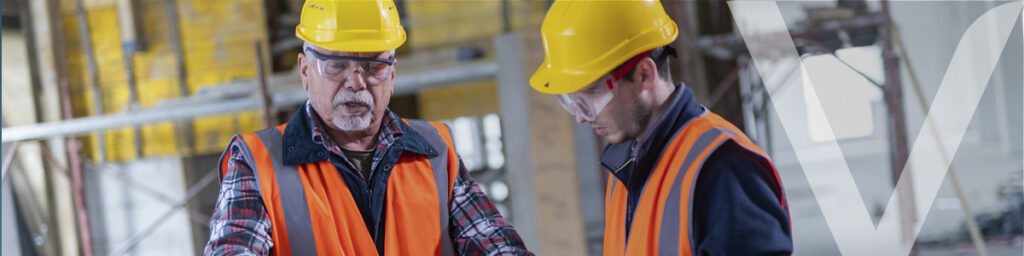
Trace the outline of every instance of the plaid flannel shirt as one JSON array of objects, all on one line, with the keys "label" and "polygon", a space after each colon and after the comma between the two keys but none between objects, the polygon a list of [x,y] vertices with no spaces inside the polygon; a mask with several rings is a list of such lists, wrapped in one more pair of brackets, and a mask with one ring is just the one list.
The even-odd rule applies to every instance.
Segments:
[{"label": "plaid flannel shirt", "polygon": [[[205,255],[268,255],[274,245],[270,234],[273,227],[258,190],[258,182],[251,167],[247,165],[242,152],[231,152],[228,170],[223,178],[215,210],[211,220],[211,237],[205,249]],[[531,255],[514,229],[501,215],[470,176],[460,161],[460,169],[453,186],[450,207],[450,228],[449,233],[456,251],[458,255]],[[398,116],[388,111],[384,116],[382,128],[378,134],[376,152],[385,152],[402,132]],[[308,101],[305,108],[316,125],[312,126],[313,141],[324,146],[330,151],[344,159],[346,164],[354,166],[340,151],[340,147],[322,132],[319,119],[311,109]],[[375,153],[370,168],[375,169],[383,157],[381,153]]]}]

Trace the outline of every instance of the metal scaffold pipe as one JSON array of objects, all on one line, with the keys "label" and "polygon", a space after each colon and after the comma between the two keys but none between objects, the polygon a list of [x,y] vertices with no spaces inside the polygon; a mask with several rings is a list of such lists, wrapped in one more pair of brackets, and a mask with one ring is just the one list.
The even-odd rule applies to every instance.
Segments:
[{"label": "metal scaffold pipe", "polygon": [[[117,114],[78,118],[55,122],[41,123],[32,125],[3,128],[2,143],[48,138],[58,136],[72,136],[136,125],[188,119],[198,117],[261,109],[261,99],[257,97],[218,100],[202,104],[179,104]],[[497,64],[492,62],[480,62],[429,71],[398,75],[395,82],[395,95],[405,95],[426,89],[494,79],[498,71]],[[301,88],[288,91],[273,93],[270,106],[287,107],[303,103],[308,95]]]}]

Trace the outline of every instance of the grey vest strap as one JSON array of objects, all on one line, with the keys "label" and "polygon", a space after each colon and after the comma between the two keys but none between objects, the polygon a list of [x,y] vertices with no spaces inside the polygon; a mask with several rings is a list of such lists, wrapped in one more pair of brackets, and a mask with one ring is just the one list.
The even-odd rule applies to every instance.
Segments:
[{"label": "grey vest strap", "polygon": [[441,230],[442,232],[441,237],[442,255],[454,255],[453,245],[449,232],[450,223],[449,220],[449,203],[450,197],[448,181],[449,179],[448,158],[448,147],[439,132],[428,121],[408,119],[409,126],[427,140],[431,147],[438,153],[438,157],[428,158],[433,171],[438,197],[438,206],[440,217]]},{"label": "grey vest strap", "polygon": [[[710,146],[712,142],[722,134],[723,130],[718,128],[714,128],[701,135],[690,149],[685,157],[683,162],[671,185],[669,194],[662,210],[663,211],[658,241],[658,255],[677,255],[679,251],[680,216],[682,180],[685,175],[688,168],[693,165],[696,161],[701,161],[696,164],[702,165],[705,159],[698,159],[701,153]],[[694,248],[692,228],[687,227],[688,236],[691,250]],[[692,213],[692,201],[691,204],[686,206]],[[699,175],[700,168],[696,168],[697,172],[694,177]],[[692,189],[696,186],[691,186],[691,191],[690,195],[692,196]]]},{"label": "grey vest strap", "polygon": [[[224,172],[222,164],[224,163],[225,158],[230,158],[229,152],[238,152],[242,154],[246,161],[249,166],[254,166],[253,159],[251,151],[241,135],[236,135],[232,138],[232,142],[228,146],[227,150],[222,153],[218,161],[218,165],[219,175],[220,181],[223,181],[223,174]],[[253,174],[256,175],[258,182],[258,173],[253,170]]]},{"label": "grey vest strap", "polygon": [[[219,169],[223,167],[222,164],[225,157],[232,157],[228,153],[229,151],[233,152],[237,152],[241,153],[249,168],[255,168],[256,165],[251,151],[243,137],[239,135],[235,135],[232,140],[232,143],[228,147],[229,150],[225,150],[220,157],[218,164],[218,168],[221,175],[218,175],[223,183],[223,176],[224,170]],[[255,178],[255,180],[257,183],[257,192],[259,192],[262,198],[262,191],[260,188],[260,183],[259,172],[255,170],[250,170]]]},{"label": "grey vest strap", "polygon": [[[300,173],[295,165],[283,165],[282,133],[276,127],[256,132],[270,156],[279,192],[281,208],[285,219],[287,235],[292,255],[316,255],[317,253],[311,222],[309,210]],[[251,162],[252,156],[245,157]],[[252,152],[246,150],[242,152]],[[250,166],[256,166],[251,163]]]},{"label": "grey vest strap", "polygon": [[[317,255],[308,205],[306,199],[301,177],[295,165],[282,165],[283,152],[282,145],[283,134],[274,127],[256,132],[270,156],[272,162],[280,196],[280,201],[287,228],[287,235],[292,255]],[[419,134],[426,139],[438,156],[429,159],[433,172],[439,200],[438,201],[442,234],[441,238],[442,255],[455,255],[449,232],[449,204],[450,196],[448,184],[449,174],[447,159],[448,155],[447,145],[443,140],[438,131],[426,121],[416,120],[408,120],[411,127]],[[234,143],[244,155],[250,167],[257,166],[248,145],[241,136],[236,136],[240,143]],[[254,171],[258,182],[258,171]]]},{"label": "grey vest strap", "polygon": [[230,158],[229,152],[231,152],[232,148],[233,146],[234,148],[234,142],[236,138],[241,137],[236,135],[237,136],[234,136],[231,143],[229,143],[228,148],[222,152],[217,162],[217,174],[218,180],[221,184],[223,182],[224,174],[224,165],[223,165],[226,158]]},{"label": "grey vest strap", "polygon": [[619,181],[618,180],[618,179],[611,175],[609,175],[609,179],[612,179],[610,186],[608,188],[608,199],[605,201],[610,201],[614,197],[615,193],[614,194],[617,184],[621,182]]}]

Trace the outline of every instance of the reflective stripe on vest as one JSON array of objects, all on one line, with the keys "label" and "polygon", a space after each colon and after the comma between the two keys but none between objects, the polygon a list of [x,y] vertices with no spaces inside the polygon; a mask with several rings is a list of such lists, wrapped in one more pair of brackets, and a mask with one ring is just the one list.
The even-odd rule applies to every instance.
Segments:
[{"label": "reflective stripe on vest", "polygon": [[[241,152],[256,176],[261,196],[272,223],[273,255],[329,255],[377,255],[377,250],[347,187],[333,165],[326,161],[296,165],[282,165],[283,152],[282,141],[285,124],[274,128],[236,136],[231,149]],[[425,254],[442,255],[455,255],[448,231],[450,194],[459,165],[455,152],[448,128],[443,124],[417,120],[406,120],[409,126],[427,140],[439,156],[430,158],[417,154],[403,153],[395,165],[386,187],[385,213],[385,255]],[[431,209],[437,218],[425,219],[424,209]],[[228,159],[221,157],[222,176],[227,169]],[[431,227],[422,227],[429,223],[436,223]],[[404,186],[400,191],[396,186]],[[425,191],[420,189],[430,187]]]},{"label": "reflective stripe on vest", "polygon": [[[629,239],[625,237],[625,222],[627,190],[616,177],[609,176],[609,190],[606,205],[606,217],[604,255],[693,255],[693,229],[690,223],[694,184],[705,161],[718,147],[729,141],[734,141],[742,147],[760,156],[771,166],[768,156],[733,125],[713,113],[706,113],[685,125],[665,147],[642,192],[635,211]],[[777,197],[785,210],[786,206],[778,176],[772,166],[772,173],[778,186]]]}]

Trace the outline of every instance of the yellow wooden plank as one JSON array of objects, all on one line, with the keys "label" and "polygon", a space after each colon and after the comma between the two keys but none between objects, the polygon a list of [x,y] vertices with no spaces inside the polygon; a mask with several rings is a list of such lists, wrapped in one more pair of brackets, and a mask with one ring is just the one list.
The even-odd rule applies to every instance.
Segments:
[{"label": "yellow wooden plank", "polygon": [[[183,0],[178,2],[180,12],[182,43],[188,75],[187,82],[191,94],[203,88],[235,81],[256,78],[252,46],[254,41],[267,41],[265,23],[255,21],[264,20],[262,0],[217,1],[199,0]],[[85,0],[86,15],[91,34],[85,36],[92,41],[98,70],[99,92],[93,91],[88,83],[85,55],[81,48],[82,35],[78,33],[78,23],[74,0],[61,0],[64,28],[65,42],[74,112],[79,115],[91,115],[93,93],[99,93],[102,99],[103,113],[118,113],[128,110],[128,95],[117,11],[113,0]],[[133,58],[138,102],[142,108],[152,107],[161,100],[179,97],[175,58],[168,42],[165,1],[140,1],[146,40],[148,44],[146,51],[136,52]],[[233,134],[253,131],[263,128],[258,110],[241,113],[196,119],[194,124],[196,153],[211,154],[220,152]],[[172,123],[144,125],[141,130],[144,156],[176,154],[175,133]],[[106,133],[107,160],[118,161],[135,159],[134,138],[129,127]],[[94,136],[85,136],[87,155],[95,158],[97,153]]]},{"label": "yellow wooden plank", "polygon": [[466,116],[480,116],[498,112],[497,97],[497,87],[495,81],[486,81],[426,90],[416,95],[419,106],[420,117],[427,120],[440,120],[449,119]]}]

